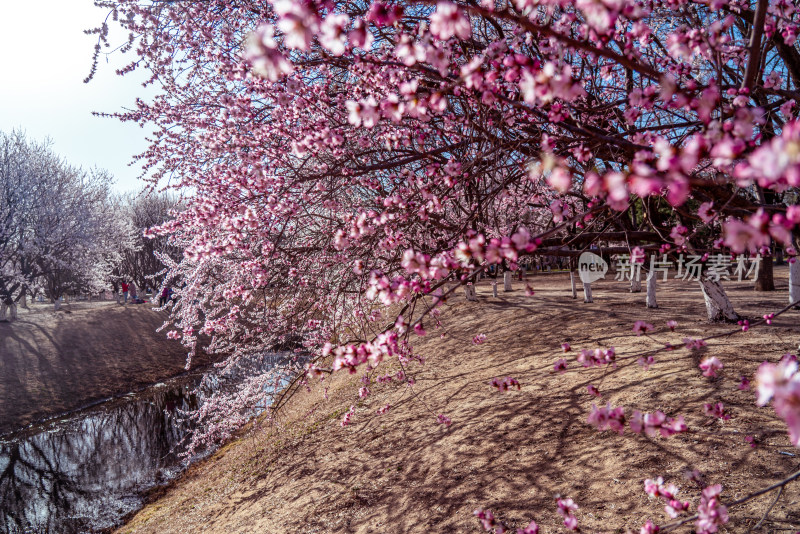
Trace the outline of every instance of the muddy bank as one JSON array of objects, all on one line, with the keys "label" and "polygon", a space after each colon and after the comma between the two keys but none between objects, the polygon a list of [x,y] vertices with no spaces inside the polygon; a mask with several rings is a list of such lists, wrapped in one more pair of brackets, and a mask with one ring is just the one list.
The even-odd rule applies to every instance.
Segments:
[{"label": "muddy bank", "polygon": [[[186,350],[179,342],[167,339],[164,334],[155,331],[167,317],[166,312],[154,312],[149,305],[121,306],[113,302],[73,304],[54,314],[51,306],[34,307],[30,310],[21,310],[19,320],[11,323],[0,323],[0,435],[47,417],[79,408],[102,399],[136,390],[184,371]],[[206,355],[198,355],[195,366],[207,365],[210,361]]]}]

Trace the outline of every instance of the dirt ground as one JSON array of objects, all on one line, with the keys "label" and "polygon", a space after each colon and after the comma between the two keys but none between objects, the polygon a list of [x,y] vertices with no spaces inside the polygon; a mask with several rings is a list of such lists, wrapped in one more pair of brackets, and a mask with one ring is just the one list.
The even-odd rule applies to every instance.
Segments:
[{"label": "dirt ground", "polygon": [[[514,282],[514,291],[494,298],[486,281],[478,287],[478,302],[466,302],[460,295],[448,301],[441,316],[446,336],[427,323],[428,336],[415,341],[416,352],[427,357],[425,365],[412,364],[413,390],[399,381],[371,385],[372,395],[356,403],[360,375],[339,374],[294,397],[280,417],[283,428],[254,428],[188,472],[120,529],[119,533],[334,533],[482,533],[472,511],[486,507],[516,529],[535,519],[545,533],[565,531],[555,507],[555,495],[570,497],[581,507],[576,513],[582,532],[636,532],[648,518],[661,525],[669,522],[661,501],[647,497],[642,481],[660,476],[679,487],[695,513],[701,487],[683,477],[687,468],[700,470],[706,483],[723,485],[722,502],[730,502],[782,479],[800,467],[800,450],[789,445],[784,426],[770,406],[756,407],[753,391],[739,391],[740,375],[752,376],[760,363],[796,351],[800,338],[800,311],[789,311],[769,325],[711,341],[700,353],[682,349],[659,354],[649,371],[635,363],[639,352],[687,337],[701,337],[737,328],[706,322],[699,285],[681,281],[659,282],[659,310],[646,309],[644,293],[630,294],[625,284],[608,280],[594,284],[594,304],[571,298],[566,274],[530,276],[535,296],[525,296],[522,283]],[[585,423],[594,399],[585,390],[592,383],[612,405],[649,412],[660,410],[671,416],[684,415],[691,431],[668,439],[635,434],[599,433]],[[788,304],[787,268],[776,268],[777,292],[753,293],[751,282],[724,284],[738,312],[754,319]],[[794,532],[800,529],[800,481],[788,486],[756,532]],[[719,532],[746,532],[757,525],[776,496],[774,492],[730,509],[730,523]],[[573,360],[579,349],[615,346],[618,356],[616,369],[583,369]],[[725,365],[719,378],[703,378],[697,363],[707,355],[717,356]],[[723,401],[733,418],[725,422],[703,415],[703,403]],[[571,343],[570,370],[560,375],[551,370],[564,341]],[[489,384],[493,377],[516,377],[522,388],[501,394]],[[642,318],[656,326],[650,338],[632,333],[633,322]],[[341,416],[353,404],[357,404],[350,426],[340,427]],[[439,412],[453,419],[450,428],[435,423]],[[486,343],[476,346],[470,342],[476,333],[486,333]],[[396,364],[379,367],[380,375],[397,370]],[[671,318],[679,323],[674,334],[665,325]],[[744,437],[754,435],[758,446],[751,448]],[[388,403],[392,407],[382,416],[375,412]],[[691,522],[677,531],[692,532]]]},{"label": "dirt ground", "polygon": [[29,310],[20,310],[19,319],[13,322],[0,322],[0,433],[8,432],[45,417],[79,408],[93,401],[128,392],[177,374],[184,370],[186,351],[179,342],[167,339],[164,333],[154,332],[166,319],[166,312],[155,312],[146,304],[121,306],[113,302],[79,302],[64,306],[55,314],[51,305],[32,305]]}]

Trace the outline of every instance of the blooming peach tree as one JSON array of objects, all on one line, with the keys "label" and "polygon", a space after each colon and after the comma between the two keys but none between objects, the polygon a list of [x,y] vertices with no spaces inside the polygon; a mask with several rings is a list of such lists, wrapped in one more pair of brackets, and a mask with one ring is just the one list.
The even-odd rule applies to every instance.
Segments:
[{"label": "blooming peach tree", "polygon": [[[767,255],[778,248],[794,259],[800,210],[795,204],[800,178],[800,61],[797,2],[782,0],[541,0],[377,1],[301,0],[179,2],[100,1],[131,34],[126,48],[136,56],[124,72],[147,68],[160,95],[118,117],[157,129],[151,147],[138,158],[154,182],[183,191],[185,210],[150,232],[168,235],[185,250],[183,260],[170,263],[170,278],[179,286],[169,336],[182,339],[193,355],[200,334],[211,338],[209,349],[226,355],[226,366],[254,353],[288,349],[290,355],[266,375],[247,382],[245,395],[221,395],[201,413],[207,441],[228,437],[255,400],[268,396],[276,409],[308,381],[336,371],[362,375],[361,398],[391,379],[414,384],[409,369],[424,362],[411,343],[439,324],[439,304],[461,284],[469,285],[488,269],[516,270],[522,262],[572,238],[586,248],[604,236],[618,236],[634,252]],[[800,375],[793,355],[762,364],[757,376],[760,405],[772,401],[796,445],[800,445]],[[665,501],[670,516],[703,532],[714,532],[729,519],[717,486],[706,487],[698,504],[680,501],[673,486],[650,480],[644,490]],[[605,405],[586,415],[596,429],[670,436],[688,430],[683,418]],[[769,319],[742,326],[718,282],[706,276],[700,282],[713,317],[740,323],[731,333],[768,323]],[[613,366],[617,354],[611,347],[557,360],[554,368]],[[568,529],[578,529],[573,500],[559,498],[556,507]],[[475,512],[485,529],[506,530],[489,510]],[[705,360],[697,371],[712,377],[725,363]],[[491,382],[500,392],[520,387],[512,376]],[[653,365],[655,352],[682,348],[669,345],[638,356],[642,366]],[[382,361],[400,362],[400,374],[382,374]],[[706,340],[686,338],[682,347],[699,348]],[[724,406],[708,406],[708,413],[723,418]],[[449,416],[431,411],[437,422],[449,426]],[[653,326],[642,321],[634,328],[640,335]],[[352,408],[340,422],[346,426],[356,414]],[[641,532],[654,532],[660,528],[649,522]],[[535,522],[518,532],[537,532]]]}]

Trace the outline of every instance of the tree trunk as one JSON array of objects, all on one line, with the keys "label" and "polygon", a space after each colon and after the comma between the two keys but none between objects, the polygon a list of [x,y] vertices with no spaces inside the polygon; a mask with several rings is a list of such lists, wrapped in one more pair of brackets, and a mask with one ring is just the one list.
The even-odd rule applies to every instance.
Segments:
[{"label": "tree trunk", "polygon": [[13,321],[17,319],[18,318],[17,309],[17,304],[12,302],[9,306],[10,313],[9,314],[9,321]]},{"label": "tree trunk", "polygon": [[493,297],[498,297],[497,282],[497,280],[496,279],[492,281],[492,285]]},{"label": "tree trunk", "polygon": [[773,257],[769,255],[763,257],[758,266],[757,271],[757,277],[754,288],[755,291],[775,291],[773,272]]},{"label": "tree trunk", "polygon": [[782,246],[776,246],[775,257],[776,255],[776,265],[780,266],[785,264],[784,257],[784,251]]},{"label": "tree trunk", "polygon": [[572,296],[573,299],[577,299],[576,282],[575,271],[570,271],[570,282],[571,286]]},{"label": "tree trunk", "polygon": [[469,301],[477,301],[474,285],[467,285],[463,287],[465,287],[465,291],[466,299]]},{"label": "tree trunk", "polygon": [[6,321],[7,317],[7,311],[8,307],[7,304],[3,303],[1,304],[0,305],[0,321]]},{"label": "tree trunk", "polygon": [[703,276],[699,282],[704,298],[706,306],[708,319],[711,322],[734,322],[740,319],[739,315],[736,313],[720,282],[711,280]]},{"label": "tree trunk", "polygon": [[61,307],[61,303],[60,299],[54,299],[54,310],[55,312],[59,311],[60,307]]},{"label": "tree trunk", "polygon": [[512,275],[511,271],[506,271],[503,278],[504,284],[504,291],[507,292],[512,291]]},{"label": "tree trunk", "polygon": [[584,293],[584,302],[587,303],[591,303],[593,302],[591,289],[591,284],[589,283],[583,283]]},{"label": "tree trunk", "polygon": [[789,272],[789,302],[792,303],[800,301],[800,259],[790,263]]},{"label": "tree trunk", "polygon": [[647,279],[647,283],[646,308],[658,308],[656,297],[656,293],[657,277],[655,271],[651,271],[648,275]]}]

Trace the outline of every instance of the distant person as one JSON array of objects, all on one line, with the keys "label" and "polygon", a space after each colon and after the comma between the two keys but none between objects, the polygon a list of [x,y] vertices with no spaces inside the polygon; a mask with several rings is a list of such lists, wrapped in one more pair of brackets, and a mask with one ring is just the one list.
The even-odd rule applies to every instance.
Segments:
[{"label": "distant person", "polygon": [[124,299],[124,304],[127,304],[128,297],[129,291],[129,285],[127,282],[123,281],[122,280],[121,285],[122,292]]},{"label": "distant person", "polygon": [[132,302],[136,303],[135,302],[137,299],[137,289],[135,283],[136,282],[131,282],[130,287],[130,294]]},{"label": "distant person", "polygon": [[161,292],[159,300],[159,307],[162,307],[166,305],[169,299],[171,292],[171,288],[170,290],[169,286],[164,286],[164,287]]}]

